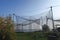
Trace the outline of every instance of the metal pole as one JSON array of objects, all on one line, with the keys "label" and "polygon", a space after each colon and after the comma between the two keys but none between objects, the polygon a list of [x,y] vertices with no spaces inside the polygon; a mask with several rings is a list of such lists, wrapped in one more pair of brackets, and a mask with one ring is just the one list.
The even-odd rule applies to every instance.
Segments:
[{"label": "metal pole", "polygon": [[13,19],[12,17],[13,20],[13,24],[14,22],[14,15],[16,14],[13,14]]},{"label": "metal pole", "polygon": [[18,28],[18,16],[16,16],[17,26],[17,31],[19,31]]},{"label": "metal pole", "polygon": [[[32,28],[32,21],[30,21],[28,22],[31,23],[30,25],[29,23],[29,30],[31,32],[33,29]],[[31,15],[29,18],[31,19]]]},{"label": "metal pole", "polygon": [[9,18],[8,18],[11,22],[11,14],[9,14]]},{"label": "metal pole", "polygon": [[[40,26],[42,24],[39,24],[39,28]],[[40,23],[42,22],[40,21],[39,19]]]},{"label": "metal pole", "polygon": [[43,19],[41,15],[42,24],[41,22],[42,26],[43,24]]},{"label": "metal pole", "polygon": [[22,33],[23,31],[23,22],[22,24]]},{"label": "metal pole", "polygon": [[46,15],[46,25],[48,25],[48,19]]},{"label": "metal pole", "polygon": [[52,18],[53,30],[55,29],[54,25],[53,14],[52,6],[49,8],[51,8]]}]

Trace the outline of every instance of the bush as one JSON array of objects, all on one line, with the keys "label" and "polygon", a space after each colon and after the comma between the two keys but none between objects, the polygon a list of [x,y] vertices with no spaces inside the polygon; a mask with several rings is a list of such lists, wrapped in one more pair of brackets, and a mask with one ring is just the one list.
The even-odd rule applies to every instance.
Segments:
[{"label": "bush", "polygon": [[14,27],[13,29],[14,25],[12,21],[11,18],[12,17],[8,17],[4,18],[0,17],[0,40],[15,40],[16,37],[15,36]]},{"label": "bush", "polygon": [[42,28],[43,32],[49,32],[50,30],[48,25],[44,24],[43,26],[42,24]]}]

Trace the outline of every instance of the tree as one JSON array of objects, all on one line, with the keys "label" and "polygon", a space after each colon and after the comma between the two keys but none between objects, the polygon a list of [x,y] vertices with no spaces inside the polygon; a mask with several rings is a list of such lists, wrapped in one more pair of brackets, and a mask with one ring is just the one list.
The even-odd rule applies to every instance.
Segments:
[{"label": "tree", "polygon": [[16,36],[15,38],[14,26],[13,22],[12,21],[10,16],[5,18],[0,17],[0,40],[15,40]]}]

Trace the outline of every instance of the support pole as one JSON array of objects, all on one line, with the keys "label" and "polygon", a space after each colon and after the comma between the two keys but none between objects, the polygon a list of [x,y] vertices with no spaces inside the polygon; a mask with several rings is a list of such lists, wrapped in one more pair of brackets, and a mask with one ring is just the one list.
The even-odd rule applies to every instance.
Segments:
[{"label": "support pole", "polygon": [[[35,29],[32,29],[32,22],[33,21],[29,21],[29,24],[30,22],[31,24],[30,23],[29,25],[29,30],[30,32]],[[30,15],[29,19],[31,20],[32,18]]]},{"label": "support pole", "polygon": [[54,25],[53,14],[52,6],[49,8],[51,8],[52,18],[53,30],[55,29]]},{"label": "support pole", "polygon": [[23,22],[22,24],[22,33],[23,31]]},{"label": "support pole", "polygon": [[13,24],[14,22],[14,15],[16,14],[13,14],[13,19],[12,17],[13,20]]},{"label": "support pole", "polygon": [[16,16],[17,26],[17,31],[19,31],[18,26],[18,16]]},{"label": "support pole", "polygon": [[46,15],[46,25],[48,25],[48,19]]},{"label": "support pole", "polygon": [[43,17],[41,15],[42,24],[43,26]]},{"label": "support pole", "polygon": [[[40,23],[42,22],[40,20],[42,19],[38,20],[40,21]],[[40,26],[41,24],[40,25],[39,23],[39,27],[42,27]]]}]

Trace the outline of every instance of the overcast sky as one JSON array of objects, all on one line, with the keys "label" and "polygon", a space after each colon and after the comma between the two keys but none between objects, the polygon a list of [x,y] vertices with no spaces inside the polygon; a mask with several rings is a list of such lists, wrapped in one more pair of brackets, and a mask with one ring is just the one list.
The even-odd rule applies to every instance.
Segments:
[{"label": "overcast sky", "polygon": [[48,8],[48,10],[51,5],[54,6],[55,6],[57,7],[53,7],[54,20],[55,19],[60,19],[60,6],[59,7],[57,6],[55,5],[60,5],[60,1],[60,0],[0,0],[0,14],[1,16],[5,15],[5,16],[9,14],[13,14],[14,13],[20,16],[30,16],[34,15],[41,14],[41,12]]}]

